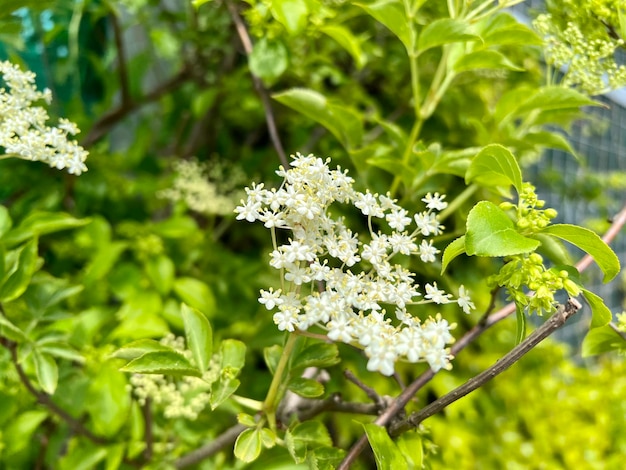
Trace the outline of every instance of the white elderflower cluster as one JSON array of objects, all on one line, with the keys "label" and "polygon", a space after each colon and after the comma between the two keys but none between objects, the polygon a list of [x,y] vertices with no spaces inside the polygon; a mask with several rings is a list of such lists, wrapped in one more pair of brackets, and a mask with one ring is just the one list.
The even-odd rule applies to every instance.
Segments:
[{"label": "white elderflower cluster", "polygon": [[[212,360],[209,369],[204,373],[202,378],[190,376],[184,376],[180,378],[174,378],[158,374],[133,374],[130,378],[130,383],[134,394],[142,406],[149,400],[158,407],[162,408],[164,417],[169,418],[186,418],[194,421],[201,411],[210,403],[211,393],[211,384],[219,379],[219,370],[218,361]],[[160,343],[176,350],[193,363],[192,352],[185,348],[184,338],[170,334],[163,338]]]},{"label": "white elderflower cluster", "polygon": [[225,175],[221,168],[216,164],[210,166],[194,160],[180,160],[173,163],[176,174],[172,187],[159,192],[158,196],[173,201],[182,201],[193,211],[207,215],[227,215],[232,213],[240,196],[240,191],[233,191],[233,188],[240,184],[241,176],[235,172],[235,174]]},{"label": "white elderflower cluster", "polygon": [[[444,304],[455,302],[468,314],[474,306],[463,287],[458,299],[438,288],[435,282],[425,284],[423,295],[414,282],[412,273],[392,260],[396,255],[417,255],[425,263],[433,263],[438,251],[427,238],[441,234],[443,229],[435,213],[447,206],[443,196],[429,194],[423,198],[427,210],[412,217],[389,196],[353,190],[353,179],[339,167],[335,170],[329,169],[329,160],[295,154],[291,169],[280,168],[276,173],[285,179],[279,190],[267,189],[261,184],[246,188],[248,197],[235,209],[238,219],[253,222],[258,220],[271,230],[274,247],[269,265],[281,271],[282,286],[278,289],[262,290],[259,302],[269,310],[276,310],[273,318],[279,329],[291,332],[317,325],[325,329],[330,339],[362,347],[368,359],[367,369],[389,375],[393,374],[395,362],[401,359],[411,362],[426,361],[434,371],[451,367],[448,345],[455,341],[449,330],[455,328],[439,315],[423,321],[407,312],[407,306],[429,303]],[[370,239],[363,241],[346,226],[344,217],[333,217],[328,208],[335,202],[354,205],[367,218]],[[281,246],[277,244],[276,228],[291,231],[291,238]],[[390,228],[385,232],[373,228],[385,225]]]},{"label": "white elderflower cluster", "polygon": [[88,154],[75,140],[69,140],[68,136],[77,134],[79,130],[75,124],[65,119],[60,119],[56,128],[45,125],[49,117],[44,108],[32,104],[43,99],[49,105],[51,101],[51,92],[47,89],[40,93],[35,86],[35,74],[23,71],[17,66],[5,61],[0,63],[0,76],[6,87],[0,88],[0,146],[5,148],[5,153],[0,158],[14,157],[34,161],[41,161],[57,169],[67,169],[69,173],[78,175],[88,170],[84,162]]}]

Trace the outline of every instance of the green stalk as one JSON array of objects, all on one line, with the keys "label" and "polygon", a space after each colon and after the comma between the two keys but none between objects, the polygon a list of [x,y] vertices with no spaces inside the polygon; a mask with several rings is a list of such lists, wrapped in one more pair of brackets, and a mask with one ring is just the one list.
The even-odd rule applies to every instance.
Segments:
[{"label": "green stalk", "polygon": [[471,184],[452,201],[448,205],[444,210],[439,213],[438,217],[439,221],[443,221],[450,215],[456,211],[467,199],[477,191],[478,187],[476,184]]},{"label": "green stalk", "polygon": [[279,393],[283,379],[284,373],[296,343],[298,339],[298,335],[294,334],[289,334],[269,389],[265,400],[263,403],[263,409],[268,420],[271,429],[275,431],[276,429],[276,411],[282,397],[282,394]]}]

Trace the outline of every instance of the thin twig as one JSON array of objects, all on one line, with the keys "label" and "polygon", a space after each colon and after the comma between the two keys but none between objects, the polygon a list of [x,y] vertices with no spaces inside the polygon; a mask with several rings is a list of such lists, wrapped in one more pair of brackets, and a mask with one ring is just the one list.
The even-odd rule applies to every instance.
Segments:
[{"label": "thin twig", "polygon": [[[395,416],[403,410],[406,405],[420,389],[430,381],[435,375],[432,369],[428,369],[404,390],[380,416],[375,421],[375,425],[386,426],[393,420]],[[515,304],[511,302],[486,318],[471,329],[455,342],[451,348],[451,354],[455,356],[463,349],[490,327],[512,314],[516,308]],[[346,470],[352,464],[367,445],[367,438],[364,434],[350,449],[339,466],[336,470]],[[621,230],[626,223],[626,204],[613,219],[612,225],[602,238],[605,243],[610,244]],[[591,265],[593,258],[586,254],[575,267],[581,273]]]},{"label": "thin twig", "polygon": [[365,392],[365,393],[375,404],[380,405],[384,402],[383,401],[378,393],[372,388],[365,384],[359,379],[349,370],[346,369],[344,372],[345,377],[351,382],[355,384],[358,387]]},{"label": "thin twig", "polygon": [[[265,114],[269,136],[283,166],[287,168],[290,166],[280,139],[277,129],[269,95],[260,78],[251,73],[254,86],[261,99]],[[230,0],[226,0],[227,7],[235,25],[236,30],[243,46],[245,52],[249,57],[252,52],[253,48],[252,42],[245,25],[235,5]]]},{"label": "thin twig", "polygon": [[391,425],[388,433],[392,436],[396,436],[417,426],[427,418],[439,412],[456,401],[474,391],[506,370],[517,361],[560,327],[583,306],[574,299],[569,299],[565,305],[560,306],[556,312],[545,322],[508,353],[500,359],[492,366],[474,377],[470,378],[467,382],[431,403],[419,411],[411,414],[407,419]]},{"label": "thin twig", "polygon": [[114,42],[117,52],[117,59],[118,71],[121,95],[121,106],[126,107],[130,106],[132,102],[128,77],[127,62],[123,38],[123,34],[118,17],[118,13],[112,5],[108,5],[111,10],[109,18],[112,26]]},{"label": "thin twig", "polygon": [[178,459],[173,463],[174,467],[178,469],[187,467],[196,464],[220,451],[227,446],[232,445],[236,439],[247,427],[241,424],[236,424],[225,431],[210,442],[203,446],[185,455]]}]

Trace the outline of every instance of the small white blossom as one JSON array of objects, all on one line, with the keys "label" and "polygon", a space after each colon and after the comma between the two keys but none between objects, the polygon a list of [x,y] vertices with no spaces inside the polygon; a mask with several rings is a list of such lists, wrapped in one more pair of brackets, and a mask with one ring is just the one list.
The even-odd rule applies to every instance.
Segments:
[{"label": "small white blossom", "polygon": [[421,200],[426,203],[426,207],[430,210],[440,211],[446,208],[448,204],[442,200],[445,198],[445,194],[440,196],[437,192],[433,195],[429,193]]},{"label": "small white blossom", "polygon": [[472,302],[468,291],[466,291],[465,287],[461,285],[459,291],[457,302],[458,304],[466,314],[472,313],[470,311],[476,308],[473,302]]},{"label": "small white blossom", "polygon": [[281,288],[275,291],[270,287],[268,291],[262,290],[260,291],[261,295],[259,299],[259,303],[263,304],[268,310],[272,310],[278,305],[282,304],[283,300],[280,298],[281,294]]}]

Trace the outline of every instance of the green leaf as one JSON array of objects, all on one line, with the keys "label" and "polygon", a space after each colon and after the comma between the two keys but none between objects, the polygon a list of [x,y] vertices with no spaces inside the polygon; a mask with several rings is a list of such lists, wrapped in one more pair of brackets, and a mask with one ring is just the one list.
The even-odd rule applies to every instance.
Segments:
[{"label": "green leaf", "polygon": [[518,162],[511,152],[504,146],[497,144],[492,144],[483,148],[472,161],[467,171],[465,178],[466,183],[474,182],[482,185],[488,187],[502,186],[508,188],[512,185],[520,195],[522,187],[522,174]]},{"label": "green leaf", "polygon": [[396,0],[380,0],[373,3],[367,4],[355,3],[355,5],[363,9],[372,17],[389,29],[404,45],[407,51],[411,51],[413,47],[411,43],[410,26],[402,3]]},{"label": "green leaf", "polygon": [[314,343],[304,349],[292,360],[291,369],[292,371],[301,370],[310,367],[316,367],[323,368],[332,366],[340,362],[339,354],[337,345],[334,343]]},{"label": "green leaf", "polygon": [[28,410],[14,417],[7,423],[3,423],[3,431],[2,435],[3,441],[3,461],[6,456],[13,455],[31,446],[32,446],[32,437],[35,432],[41,428],[41,424],[49,415],[47,411],[43,410]]},{"label": "green leaf", "polygon": [[481,201],[475,205],[470,212],[467,219],[467,231],[465,241],[465,247],[468,255],[499,257],[531,252],[537,249],[540,243],[535,240],[525,237],[516,231],[513,221],[496,205],[487,201]]},{"label": "green leaf", "polygon": [[51,395],[55,392],[58,382],[58,367],[54,359],[50,355],[43,353],[36,349],[35,349],[32,356],[34,362],[37,380],[43,391]]},{"label": "green leaf", "polygon": [[347,150],[360,146],[363,138],[363,127],[360,115],[353,110],[344,106],[330,103],[325,96],[313,90],[298,88],[294,88],[289,90],[271,95],[273,98],[282,104],[308,117],[323,126],[333,134]]},{"label": "green leaf", "polygon": [[581,162],[581,158],[567,139],[561,133],[546,131],[538,131],[536,132],[530,132],[525,134],[522,138],[525,144],[531,143],[541,147],[561,150],[570,154]]},{"label": "green leaf", "polygon": [[525,317],[523,306],[516,304],[516,318],[517,322],[516,333],[516,340],[515,344],[516,346],[522,342],[526,335],[527,326],[526,325],[526,315]]},{"label": "green leaf", "polygon": [[175,267],[173,261],[168,257],[164,255],[160,255],[148,260],[145,266],[148,277],[158,292],[163,295],[167,295],[171,290],[173,285],[175,273]]},{"label": "green leaf", "polygon": [[408,464],[398,447],[389,436],[385,428],[372,423],[364,423],[363,426],[366,432],[370,444],[372,448],[377,466],[378,470],[398,470],[409,469]]},{"label": "green leaf", "polygon": [[546,87],[542,87],[533,94],[522,101],[516,111],[517,114],[522,114],[536,110],[552,110],[572,108],[578,108],[584,106],[600,106],[600,103],[591,99],[587,96],[571,88],[559,86],[550,86]]},{"label": "green leaf", "polygon": [[208,320],[204,314],[197,310],[183,304],[181,308],[181,313],[184,323],[187,346],[191,351],[197,366],[202,373],[207,370],[211,359],[213,347],[212,328]]},{"label": "green leaf", "polygon": [[216,409],[217,407],[225,401],[236,391],[240,384],[240,382],[238,379],[230,377],[221,377],[220,380],[213,383],[211,392],[210,401],[210,405],[212,410]]},{"label": "green leaf", "polygon": [[604,274],[603,281],[606,283],[612,280],[620,271],[620,263],[619,259],[613,251],[597,234],[590,230],[582,227],[568,224],[554,224],[547,227],[541,232],[564,240],[572,244],[588,254],[593,258]]},{"label": "green leaf", "polygon": [[359,40],[354,36],[350,30],[340,25],[329,24],[320,28],[319,30],[333,39],[343,48],[348,52],[355,62],[358,70],[362,69],[366,62],[366,55],[362,52]]},{"label": "green leaf", "polygon": [[154,225],[153,228],[156,234],[168,239],[178,239],[185,238],[197,231],[198,227],[194,219],[188,216],[180,216],[168,218]]},{"label": "green leaf", "polygon": [[90,223],[90,219],[77,219],[65,213],[55,212],[33,212],[22,221],[17,227],[5,234],[3,241],[9,246],[13,246],[26,240],[33,237],[74,228],[80,227]]},{"label": "green leaf", "polygon": [[28,341],[26,334],[19,328],[11,322],[4,315],[0,315],[0,336],[4,337],[14,342],[19,343]]},{"label": "green leaf", "polygon": [[441,274],[443,274],[451,261],[458,256],[466,252],[465,245],[465,236],[461,236],[449,244],[445,249],[442,258],[442,267]]},{"label": "green leaf", "polygon": [[479,69],[503,69],[515,71],[524,71],[524,69],[517,66],[511,62],[508,58],[498,51],[490,50],[481,50],[462,55],[458,61],[454,64],[453,69],[457,73]]},{"label": "green leaf", "polygon": [[181,300],[190,306],[199,310],[205,314],[209,318],[213,317],[216,311],[216,302],[213,292],[207,284],[197,279],[189,277],[184,277],[174,280],[173,290]]},{"label": "green leaf", "polygon": [[7,302],[13,300],[22,295],[27,288],[36,269],[38,254],[38,243],[37,238],[33,238],[27,243],[19,249],[19,255],[17,259],[17,264],[16,268],[4,281],[0,289],[0,302]]},{"label": "green leaf", "polygon": [[408,164],[399,159],[396,152],[389,148],[389,153],[393,156],[385,155],[367,159],[367,164],[380,168],[392,174],[392,175],[400,177],[407,186],[409,187],[418,174],[415,167]]},{"label": "green leaf", "polygon": [[320,383],[318,381],[301,377],[294,377],[289,380],[288,385],[288,389],[297,394],[303,397],[308,398],[313,398],[321,396],[324,392],[324,386]]},{"label": "green leaf", "polygon": [[139,339],[141,340],[134,341],[120,348],[111,355],[112,358],[117,358],[129,360],[135,359],[147,353],[161,351],[175,352],[173,349],[163,345],[157,341],[150,339]]},{"label": "green leaf", "polygon": [[538,240],[541,244],[541,245],[538,251],[554,263],[560,265],[574,265],[570,254],[560,239],[551,236],[543,233],[536,233],[531,235],[531,237]]},{"label": "green leaf", "polygon": [[9,231],[12,226],[12,221],[9,213],[7,208],[1,205],[0,206],[0,241],[3,235]]},{"label": "green leaf", "polygon": [[282,353],[283,348],[278,345],[272,345],[274,346],[264,348],[263,352],[266,365],[267,365],[272,375],[274,374]]},{"label": "green leaf", "polygon": [[202,374],[180,353],[173,351],[156,351],[146,353],[132,360],[125,366],[119,369],[122,371],[134,373],[147,374],[161,374],[175,376],[190,376],[201,377]]},{"label": "green leaf", "polygon": [[424,465],[424,453],[422,437],[418,431],[406,431],[396,439],[396,444],[404,457],[409,464],[410,468],[421,469]]},{"label": "green leaf", "polygon": [[490,22],[487,28],[481,31],[480,34],[486,46],[501,45],[542,45],[543,41],[534,31],[508,14],[493,15],[489,18]]},{"label": "green leaf", "polygon": [[623,338],[608,325],[589,330],[582,343],[582,358],[614,351],[626,351],[626,343]]},{"label": "green leaf", "polygon": [[260,431],[258,428],[244,430],[237,438],[234,448],[234,454],[237,459],[247,463],[254,461],[259,456],[262,449],[262,441]]},{"label": "green leaf", "polygon": [[287,69],[289,61],[288,58],[288,52],[284,44],[280,41],[276,40],[272,41],[264,37],[259,40],[255,45],[249,57],[249,66],[252,74],[262,79],[266,86],[271,86]]},{"label": "green leaf", "polygon": [[462,20],[450,18],[441,18],[429,23],[421,32],[418,41],[418,53],[421,53],[431,48],[455,42],[475,41],[482,39],[474,31],[470,25]]},{"label": "green leaf", "polygon": [[98,366],[97,370],[93,370],[87,394],[86,401],[89,405],[86,410],[90,417],[93,424],[93,430],[99,435],[110,437],[116,436],[127,423],[131,414],[131,396],[127,389],[126,375],[119,371],[115,361],[108,361]]},{"label": "green leaf", "polygon": [[227,339],[222,341],[220,345],[221,365],[222,369],[230,369],[233,371],[238,371],[243,368],[245,361],[246,345],[242,341],[231,339]]},{"label": "green leaf", "polygon": [[602,327],[607,325],[612,320],[612,314],[609,308],[605,304],[602,298],[587,289],[582,288],[582,293],[591,309],[592,317],[590,328],[591,329]]},{"label": "green leaf", "polygon": [[290,35],[295,35],[301,33],[307,25],[307,18],[309,14],[309,9],[306,0],[272,0],[270,10],[274,19],[283,25]]},{"label": "green leaf", "polygon": [[306,458],[308,451],[323,447],[332,447],[332,441],[327,429],[321,422],[310,420],[296,425],[285,433],[285,443],[288,450],[291,455],[297,463],[302,463]]}]

